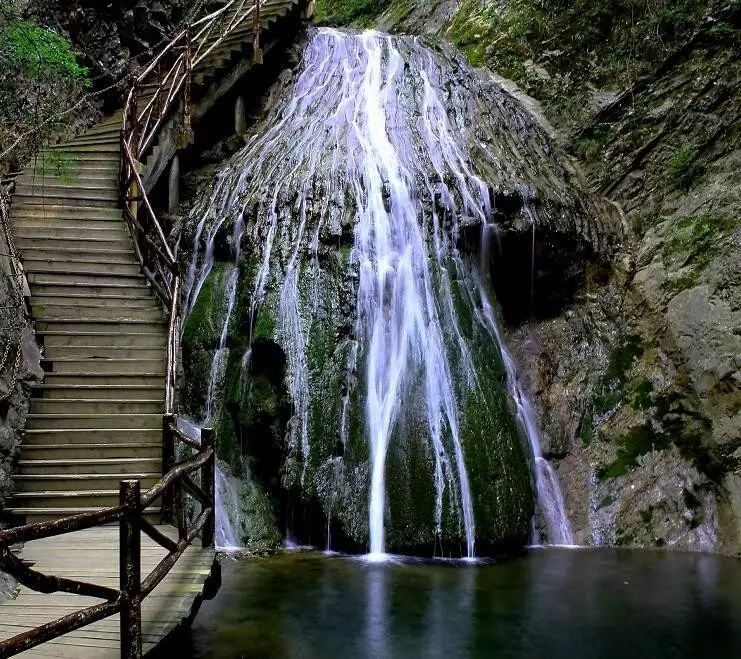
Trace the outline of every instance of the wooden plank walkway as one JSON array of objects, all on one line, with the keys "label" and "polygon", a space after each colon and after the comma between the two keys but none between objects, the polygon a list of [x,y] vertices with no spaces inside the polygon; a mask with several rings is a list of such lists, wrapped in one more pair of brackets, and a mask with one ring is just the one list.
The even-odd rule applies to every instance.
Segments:
[{"label": "wooden plank walkway", "polygon": [[[31,563],[33,568],[46,574],[75,579],[115,588],[119,588],[119,526],[106,526],[27,543],[19,554],[22,559]],[[190,546],[163,581],[142,603],[143,650],[145,654],[160,643],[198,609],[215,560],[215,548],[203,548],[197,543]],[[38,593],[20,585],[17,597],[0,604],[0,640],[6,639],[88,606],[99,604],[103,600],[60,593],[52,594]],[[27,658],[46,657],[84,659],[120,659],[119,614],[60,637],[16,656]],[[141,543],[141,570],[144,579],[168,552],[142,534]],[[177,532],[174,527],[160,525],[160,529],[177,542]]]}]

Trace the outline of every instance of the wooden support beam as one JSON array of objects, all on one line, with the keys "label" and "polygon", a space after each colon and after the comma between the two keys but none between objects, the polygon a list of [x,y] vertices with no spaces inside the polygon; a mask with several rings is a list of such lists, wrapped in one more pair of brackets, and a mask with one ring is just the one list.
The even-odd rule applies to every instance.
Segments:
[{"label": "wooden support beam", "polygon": [[[205,523],[202,535],[202,543],[203,547],[210,547],[214,546],[215,540],[215,514],[216,506],[215,473],[216,460],[215,451],[215,436],[213,428],[203,428],[201,434],[201,440],[202,450],[206,450],[211,449],[211,456],[202,468],[202,488],[205,495],[211,503],[211,513]],[[204,506],[208,505],[207,501],[202,503]]]},{"label": "wooden support beam", "polygon": [[142,655],[141,584],[141,542],[140,481],[127,480],[120,483],[120,504],[127,507],[127,513],[120,523],[120,576],[121,604],[120,627],[121,659],[140,659]]}]

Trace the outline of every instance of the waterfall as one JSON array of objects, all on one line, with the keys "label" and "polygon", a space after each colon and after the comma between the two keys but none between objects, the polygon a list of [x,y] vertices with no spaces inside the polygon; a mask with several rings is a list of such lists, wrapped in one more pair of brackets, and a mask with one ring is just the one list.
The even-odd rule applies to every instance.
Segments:
[{"label": "waterfall", "polygon": [[216,492],[217,504],[216,508],[215,541],[217,548],[227,551],[239,550],[243,545],[238,532],[240,517],[238,489],[233,478],[229,476],[221,465],[217,463],[216,476]]},{"label": "waterfall", "polygon": [[[241,251],[241,242],[245,229],[244,221],[241,216],[235,221],[232,237],[232,248],[234,263],[230,270],[225,290],[226,298],[226,311],[219,336],[219,343],[212,360],[207,387],[204,419],[199,425],[183,420],[187,425],[191,435],[200,436],[201,429],[212,424],[225,369],[229,327],[235,304],[239,274],[239,258]],[[216,471],[216,532],[215,543],[218,548],[228,551],[238,549],[242,546],[237,532],[239,517],[238,492],[232,478],[226,474],[222,465],[217,460]],[[214,264],[214,244],[218,230],[226,218],[222,217],[220,221],[213,224],[206,239],[206,248],[204,253],[200,254],[197,247],[193,248],[193,256],[188,271],[184,296],[186,317],[191,312],[200,291]],[[195,241],[196,246],[200,243],[208,216],[204,215],[197,225]]]},{"label": "waterfall", "polygon": [[[531,403],[521,384],[516,363],[511,356],[503,339],[496,315],[483,279],[489,275],[489,268],[492,238],[495,234],[495,226],[486,223],[482,227],[481,246],[480,275],[475,277],[481,300],[481,320],[500,349],[502,359],[506,372],[509,392],[516,409],[516,418],[521,431],[527,440],[532,455],[535,485],[538,507],[545,523],[548,543],[556,545],[573,545],[574,541],[571,527],[558,479],[551,465],[542,453],[540,435],[534,411]],[[534,271],[535,251],[535,220],[531,210],[526,205],[523,209],[533,225],[532,261],[531,270]],[[540,541],[534,525],[532,542],[537,545]],[[534,276],[531,274],[531,307],[532,305]]]},{"label": "waterfall", "polygon": [[[555,208],[572,202],[552,172],[550,145],[526,112],[499,88],[490,101],[491,109],[479,110],[475,74],[452,55],[425,48],[418,40],[397,38],[372,31],[357,34],[322,28],[314,32],[290,92],[243,149],[219,172],[215,188],[193,213],[194,247],[186,284],[187,309],[191,311],[213,268],[218,237],[231,230],[233,264],[224,291],[226,311],[208,382],[204,424],[220,414],[219,397],[228,363],[235,362],[243,386],[258,352],[254,342],[261,318],[260,338],[279,345],[285,356],[285,383],[292,413],[285,427],[285,468],[281,476],[289,486],[318,492],[328,520],[338,518],[335,506],[356,496],[358,483],[367,488],[368,546],[371,558],[385,557],[390,519],[397,503],[389,500],[389,470],[420,444],[434,491],[431,517],[432,545],[447,533],[462,543],[462,555],[473,558],[479,534],[492,520],[474,518],[473,469],[483,469],[468,454],[485,438],[480,431],[470,440],[469,400],[483,400],[489,409],[501,409],[486,397],[511,397],[517,422],[534,458],[534,483],[549,542],[568,545],[573,541],[556,475],[542,454],[533,409],[520,384],[516,366],[505,345],[486,281],[491,242],[498,239],[496,193],[511,191],[514,196],[540,182],[556,190],[548,202]],[[518,469],[506,429],[492,428],[502,446],[477,451],[498,468],[502,496],[512,495]],[[336,394],[319,379],[327,359],[341,359],[340,396],[329,421],[317,411],[317,401]],[[226,544],[240,544],[226,520],[234,494],[227,477],[219,473],[220,536]],[[484,381],[482,359],[488,363],[490,346],[505,370],[506,383]],[[332,323],[330,357],[313,347],[317,323]],[[481,267],[462,250],[474,227],[481,232]],[[357,453],[358,428],[368,451],[365,465],[344,466],[345,451]],[[238,327],[246,338],[238,362],[230,357],[230,327]],[[249,276],[247,309],[236,306],[239,278]],[[357,479],[344,488],[323,482],[329,472]],[[350,288],[355,310],[340,312],[337,295]],[[466,314],[477,320],[491,345],[482,347]],[[337,434],[322,445],[313,435],[326,427]],[[520,214],[530,218],[535,241],[535,218],[526,206]],[[239,259],[243,235],[247,243],[243,267]],[[331,276],[343,281],[330,293]],[[335,319],[342,312],[351,322]],[[491,480],[485,473],[476,482]]]},{"label": "waterfall", "polygon": [[[526,438],[533,458],[535,484],[538,507],[543,517],[546,528],[548,543],[556,545],[574,545],[574,540],[558,479],[551,465],[543,456],[537,423],[531,402],[521,386],[516,364],[509,353],[498,326],[494,310],[483,284],[480,289],[482,303],[482,320],[499,346],[506,371],[509,390],[516,409],[516,417],[521,430]],[[534,531],[533,543],[539,543],[538,531]]]}]

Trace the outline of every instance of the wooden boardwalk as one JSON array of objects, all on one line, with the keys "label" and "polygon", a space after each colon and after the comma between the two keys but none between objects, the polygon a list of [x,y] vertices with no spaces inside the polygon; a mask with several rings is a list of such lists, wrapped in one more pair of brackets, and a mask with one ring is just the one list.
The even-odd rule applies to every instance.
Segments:
[{"label": "wooden boardwalk", "polygon": [[[18,555],[25,561],[32,563],[31,567],[42,572],[115,588],[119,588],[119,526],[106,526],[27,543]],[[212,570],[216,551],[196,543],[189,547],[164,580],[142,603],[143,647],[145,655],[194,614],[203,595],[206,582]],[[16,598],[0,604],[0,640],[4,640],[87,606],[98,604],[102,600],[60,593],[42,594],[20,585]],[[119,627],[119,614],[60,637],[17,656],[22,657],[120,659]],[[167,550],[142,535],[142,574],[148,574],[167,554]],[[177,540],[176,528],[159,526],[172,540]]]}]

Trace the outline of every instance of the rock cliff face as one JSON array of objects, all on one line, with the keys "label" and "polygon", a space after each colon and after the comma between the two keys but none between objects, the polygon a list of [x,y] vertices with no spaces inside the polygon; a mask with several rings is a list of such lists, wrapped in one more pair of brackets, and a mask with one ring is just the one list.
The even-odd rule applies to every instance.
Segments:
[{"label": "rock cliff face", "polygon": [[[30,385],[43,379],[40,363],[40,355],[30,321],[25,312],[25,303],[13,281],[6,274],[12,271],[6,255],[9,250],[4,240],[0,240],[3,253],[0,274],[0,356],[0,511],[7,497],[14,491],[12,477],[18,458],[21,433],[24,428],[29,406]],[[0,190],[0,221],[6,224],[9,198]]]},{"label": "rock cliff face", "polygon": [[[32,20],[55,29],[69,38],[81,55],[82,63],[90,68],[96,89],[104,89],[119,82],[167,43],[168,38],[187,17],[197,16],[204,7],[215,3],[202,0],[126,0],[122,2],[99,2],[95,0],[78,0],[71,2],[64,0],[26,0],[25,14]],[[112,102],[118,101],[116,90],[106,96]]]},{"label": "rock cliff face", "polygon": [[441,34],[458,44],[476,64],[494,66],[543,102],[548,118],[564,130],[561,139],[579,160],[591,189],[621,210],[626,239],[607,270],[591,267],[566,306],[544,309],[542,319],[510,315],[509,334],[542,420],[545,453],[557,468],[578,542],[735,552],[741,551],[741,337],[741,239],[739,161],[741,81],[737,58],[741,9],[737,3],[659,3],[639,15],[625,15],[623,4],[590,3],[580,18],[576,9],[531,2],[390,2],[377,3],[377,11],[352,20],[399,30]]}]

